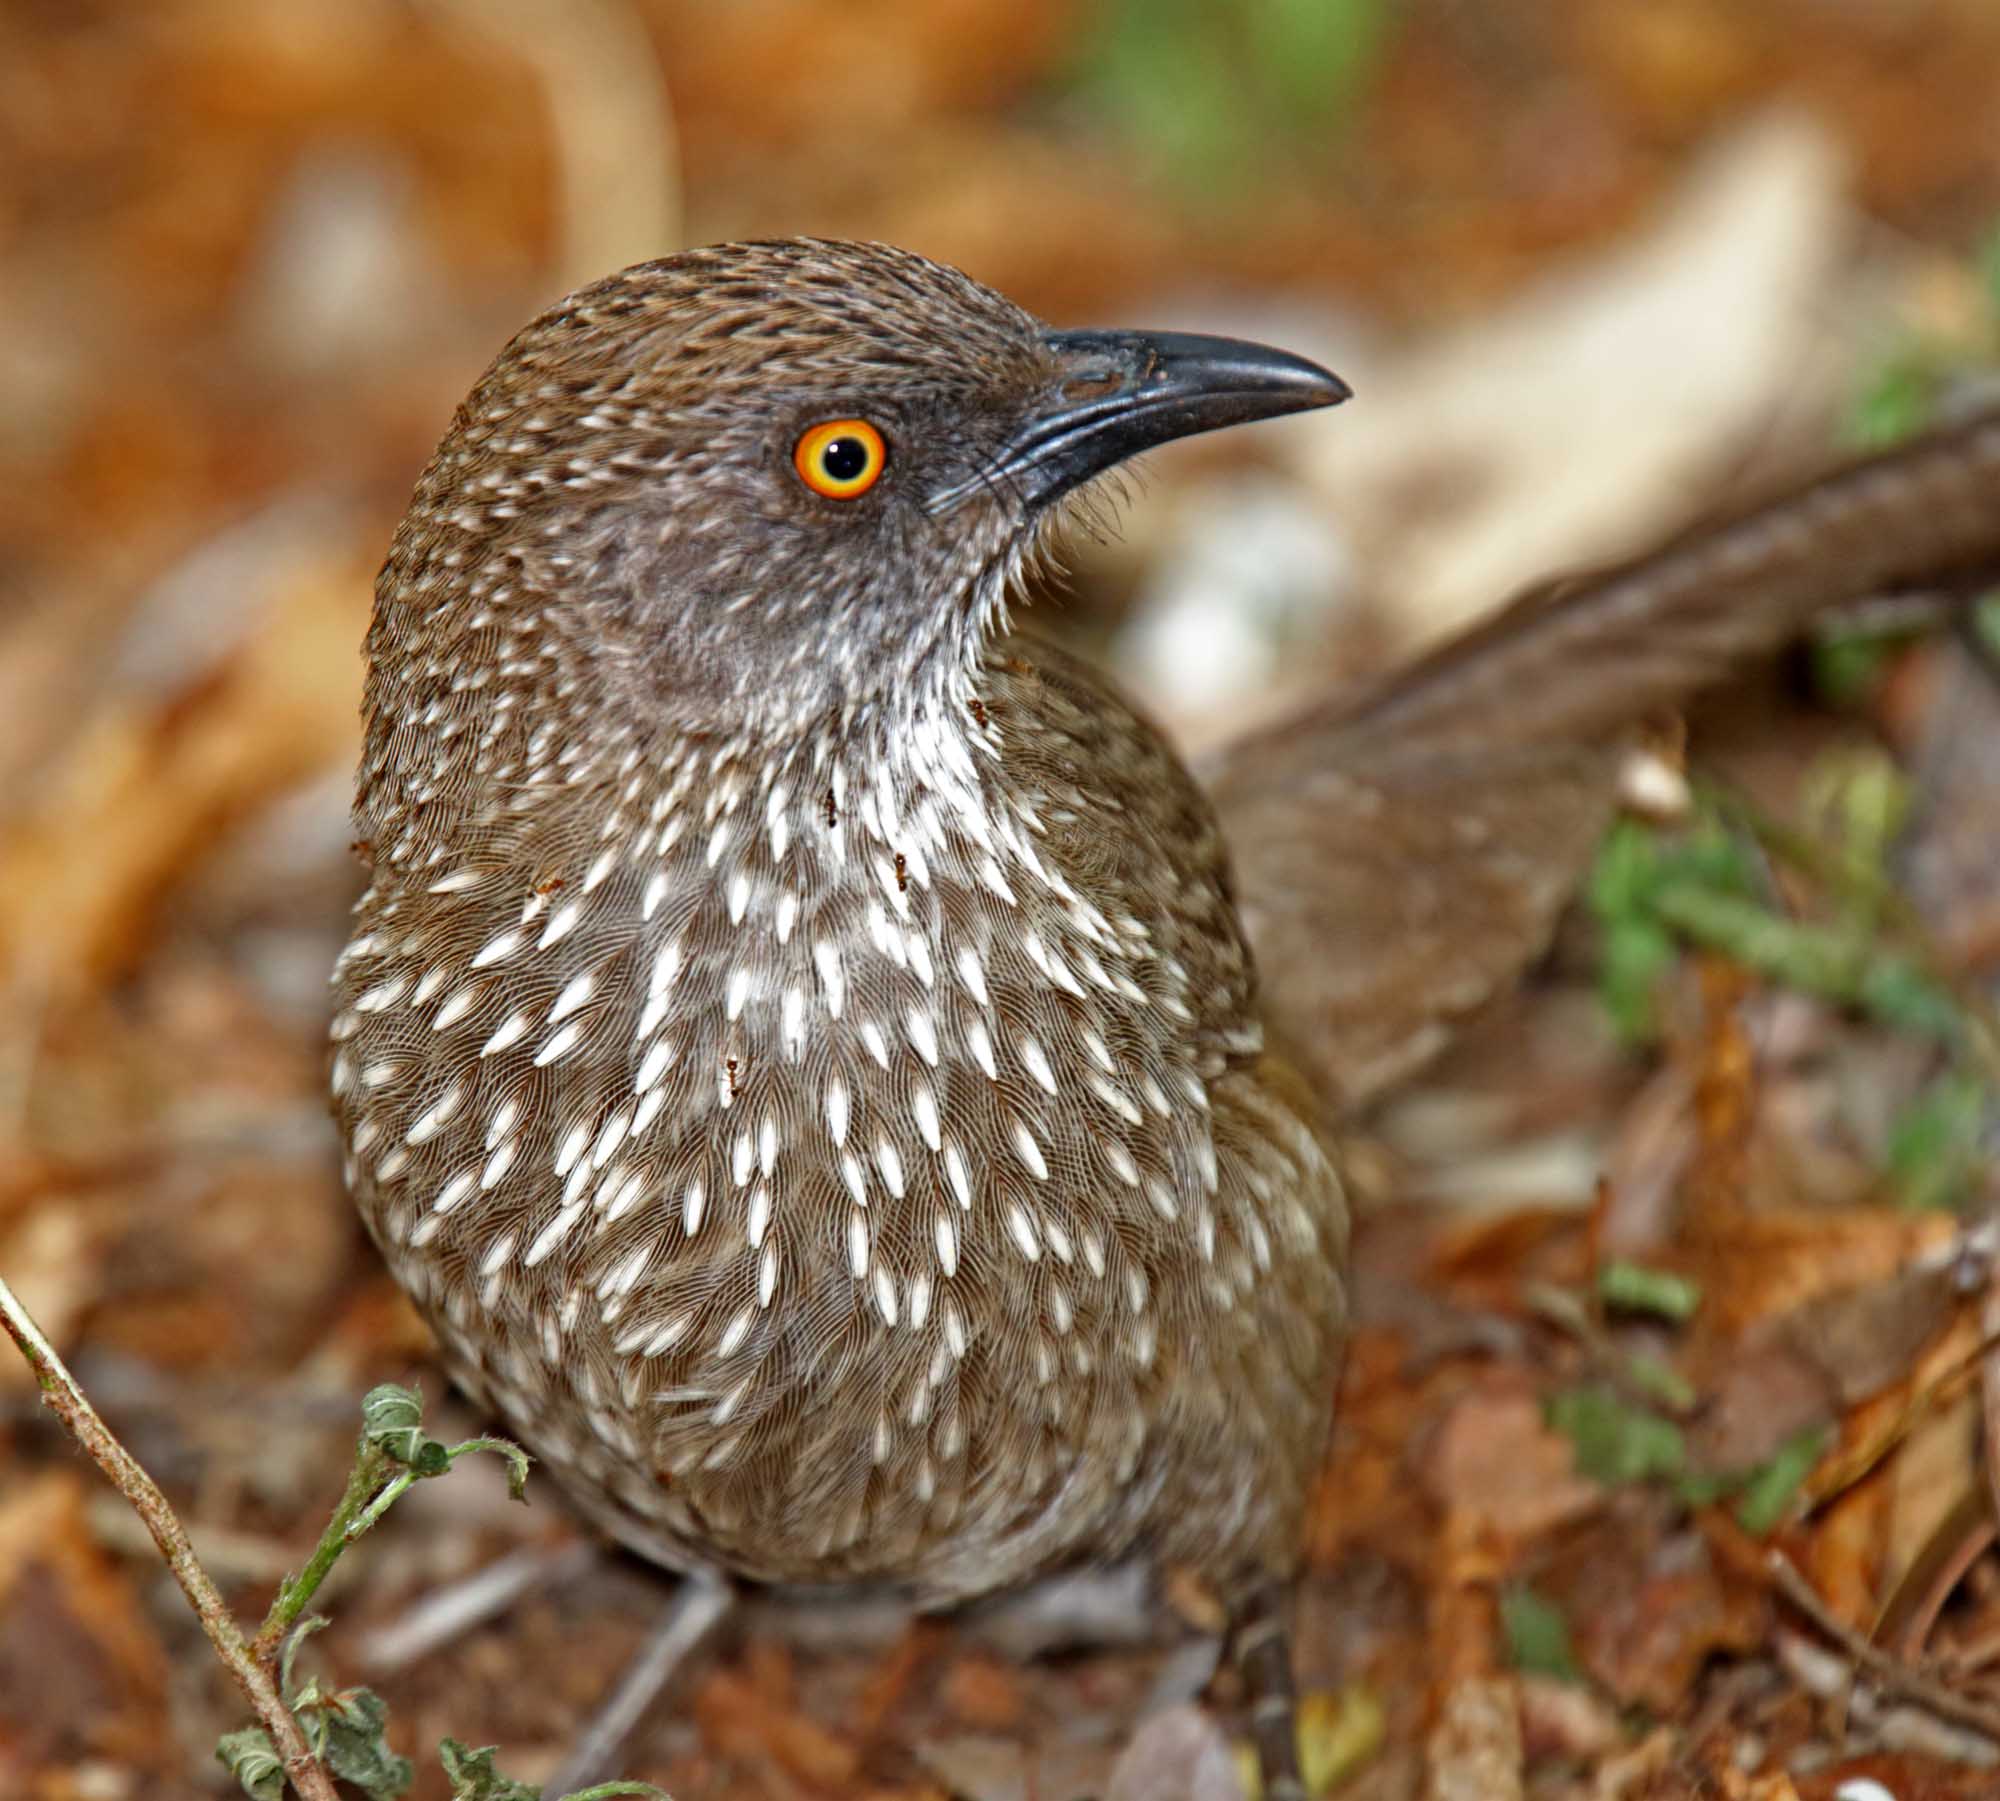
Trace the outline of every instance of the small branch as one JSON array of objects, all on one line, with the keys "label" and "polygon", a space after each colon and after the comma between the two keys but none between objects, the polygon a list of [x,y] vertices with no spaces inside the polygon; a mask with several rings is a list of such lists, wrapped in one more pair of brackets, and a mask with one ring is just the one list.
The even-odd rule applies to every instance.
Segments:
[{"label": "small branch", "polygon": [[1960,1692],[1907,1665],[1835,1617],[1813,1587],[1782,1552],[1773,1548],[1766,1553],[1765,1565],[1780,1593],[1882,1689],[2000,1743],[2000,1707]]},{"label": "small branch", "polygon": [[363,1427],[343,1494],[303,1569],[284,1580],[249,1650],[267,1670],[291,1638],[292,1629],[345,1549],[369,1530],[416,1481],[445,1474],[461,1456],[474,1452],[491,1452],[508,1462],[510,1493],[523,1501],[530,1458],[509,1440],[479,1437],[450,1447],[429,1438],[422,1430],[419,1393],[386,1383],[370,1391],[363,1401]]},{"label": "small branch", "polygon": [[302,1801],[338,1801],[331,1778],[312,1756],[298,1724],[281,1697],[269,1668],[258,1660],[194,1552],[185,1530],[163,1493],[109,1429],[4,1279],[0,1279],[0,1321],[35,1373],[46,1404],[143,1520],[208,1638],[278,1750],[287,1777]]},{"label": "small branch", "polygon": [[364,1438],[342,1495],[310,1558],[297,1575],[285,1577],[249,1649],[261,1668],[271,1669],[290,1631],[352,1537],[354,1525],[388,1479],[392,1464],[387,1454]]}]

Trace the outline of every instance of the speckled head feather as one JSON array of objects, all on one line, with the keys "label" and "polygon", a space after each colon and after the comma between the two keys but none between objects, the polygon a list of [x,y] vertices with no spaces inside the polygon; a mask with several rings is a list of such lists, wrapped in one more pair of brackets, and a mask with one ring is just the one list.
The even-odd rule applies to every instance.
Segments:
[{"label": "speckled head feather", "polygon": [[[1236,1585],[1287,1567],[1324,1427],[1339,1322],[1343,1211],[1334,1171],[1290,1082],[1262,1051],[1253,982],[1210,809],[1165,744],[1087,669],[998,627],[1007,580],[1063,499],[1130,452],[1181,433],[1339,398],[1323,370],[1254,347],[1156,334],[1054,332],[963,276],[882,246],[794,242],[697,250],[590,286],[524,330],[472,392],[420,482],[377,589],[357,816],[373,875],[337,973],[332,1085],[357,1204],[453,1365],[606,1526],[652,1557],[789,1580],[896,1579],[948,1599],[1140,1544]],[[887,447],[881,478],[851,501],[814,492],[793,460],[807,427],[867,420]]]},{"label": "speckled head feather", "polygon": [[[1043,520],[978,476],[1064,374],[1032,316],[953,270],[884,246],[796,241],[718,247],[634,267],[579,291],[520,332],[468,398],[424,478],[384,575],[389,583],[456,597],[469,612],[536,588],[565,590],[605,682],[628,687],[628,704],[667,708],[708,726],[724,720],[785,736],[830,701],[854,710],[959,689]],[[800,483],[791,461],[795,441],[814,422],[852,416],[874,423],[890,450],[883,478],[859,500],[831,505]],[[932,496],[963,489],[959,503],[934,512]]]}]

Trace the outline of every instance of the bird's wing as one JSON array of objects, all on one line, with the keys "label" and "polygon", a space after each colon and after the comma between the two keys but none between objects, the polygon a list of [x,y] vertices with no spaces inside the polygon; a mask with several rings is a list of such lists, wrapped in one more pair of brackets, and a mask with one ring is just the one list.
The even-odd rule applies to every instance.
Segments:
[{"label": "bird's wing", "polygon": [[1817,610],[1885,591],[1956,582],[2000,566],[2000,412],[1846,467],[1611,571],[1541,586],[1357,701],[1327,703],[1229,746],[1206,773],[1232,855],[1242,910],[1263,980],[1264,1009],[1292,1052],[1338,1101],[1362,1102],[1441,1046],[1455,1021],[1487,1001],[1543,949],[1615,806],[1623,745],[1645,721],[1794,637]]},{"label": "bird's wing", "polygon": [[989,648],[982,680],[985,701],[1006,737],[1006,759],[1014,791],[1033,800],[1040,851],[1062,878],[1101,907],[1141,920],[1157,954],[1183,969],[1188,979],[1193,1031],[1203,1054],[1224,1058],[1245,1053],[1257,1029],[1252,963],[1233,910],[1226,852],[1211,802],[1163,735],[1094,667],[1030,633],[1017,633]]}]

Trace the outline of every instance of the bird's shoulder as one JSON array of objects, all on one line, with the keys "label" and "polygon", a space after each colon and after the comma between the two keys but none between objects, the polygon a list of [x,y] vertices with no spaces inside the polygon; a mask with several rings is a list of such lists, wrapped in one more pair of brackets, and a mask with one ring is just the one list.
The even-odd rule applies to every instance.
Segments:
[{"label": "bird's shoulder", "polygon": [[1000,766],[1013,793],[1027,801],[1039,822],[1041,854],[1098,905],[1144,922],[1159,952],[1183,963],[1208,998],[1207,1023],[1234,1030],[1252,1011],[1254,975],[1237,915],[1225,842],[1209,799],[1166,736],[1103,673],[1069,651],[1019,632],[993,642],[982,661],[975,703],[1000,744]]}]

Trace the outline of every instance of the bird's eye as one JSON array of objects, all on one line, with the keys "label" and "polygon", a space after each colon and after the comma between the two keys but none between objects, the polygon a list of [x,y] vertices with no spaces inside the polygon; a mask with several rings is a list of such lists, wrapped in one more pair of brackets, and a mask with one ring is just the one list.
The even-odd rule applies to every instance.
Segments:
[{"label": "bird's eye", "polygon": [[847,500],[857,498],[877,482],[887,463],[887,447],[878,429],[862,419],[849,418],[823,422],[806,430],[796,443],[793,460],[798,475],[813,492],[830,499]]}]

